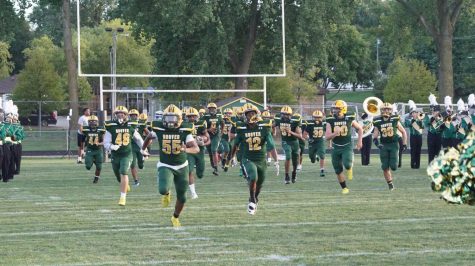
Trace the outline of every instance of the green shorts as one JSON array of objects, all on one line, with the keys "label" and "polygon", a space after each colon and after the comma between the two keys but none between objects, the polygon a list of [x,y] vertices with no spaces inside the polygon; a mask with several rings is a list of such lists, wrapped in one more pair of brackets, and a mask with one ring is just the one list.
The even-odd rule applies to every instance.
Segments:
[{"label": "green shorts", "polygon": [[316,157],[317,155],[319,159],[322,160],[325,158],[326,149],[324,140],[319,140],[311,143],[309,143],[309,156],[312,163],[313,163],[316,161]]},{"label": "green shorts", "polygon": [[220,142],[220,137],[217,135],[215,135],[211,137],[211,142],[208,146],[208,151],[210,151],[211,153],[215,153],[219,150],[218,149]]},{"label": "green shorts", "polygon": [[284,149],[285,153],[286,160],[291,160],[289,159],[295,160],[293,159],[298,160],[299,152],[299,144],[297,140],[292,140],[294,141],[282,141],[282,148]]},{"label": "green shorts", "polygon": [[132,149],[133,159],[131,164],[131,168],[135,168],[137,165],[139,169],[143,169],[144,165],[144,159],[143,155],[140,150],[141,150],[139,146],[134,143],[133,144]]},{"label": "green shorts", "polygon": [[231,148],[231,143],[227,140],[221,139],[221,145],[223,154],[224,153],[229,153]]},{"label": "green shorts", "polygon": [[119,154],[113,153],[111,155],[111,160],[113,171],[119,183],[121,180],[121,175],[127,175],[130,169],[131,164],[133,159],[133,157],[132,153]]},{"label": "green shorts", "polygon": [[249,181],[256,181],[257,187],[261,187],[266,177],[266,173],[267,165],[265,160],[263,161],[251,161],[247,159],[245,159],[242,164],[245,176],[247,177]]},{"label": "green shorts", "polygon": [[95,164],[97,170],[101,170],[102,169],[103,157],[103,150],[101,149],[95,149],[97,150],[91,149],[87,149],[85,157],[85,166],[87,170],[90,170],[91,169],[93,164]]},{"label": "green shorts", "polygon": [[196,167],[196,175],[199,179],[203,178],[205,167],[205,159],[204,148],[200,146],[200,152],[196,154],[187,154],[187,158],[189,165],[188,164],[189,172],[189,173],[193,173],[195,170],[195,165]]},{"label": "green shorts", "polygon": [[344,147],[335,147],[335,145],[332,151],[332,165],[337,175],[343,172],[343,169],[351,169],[353,165],[353,159],[354,155],[353,152],[352,145],[348,145]]},{"label": "green shorts", "polygon": [[188,179],[189,171],[188,166],[182,168],[177,170],[162,166],[158,168],[157,180],[159,193],[162,195],[168,194],[171,188],[172,180],[175,185],[176,194],[177,196],[177,200],[182,203],[186,203],[186,194],[188,187]]},{"label": "green shorts", "polygon": [[305,149],[305,147],[306,145],[304,140],[300,139],[298,139],[299,147],[300,151],[300,155],[302,155]]},{"label": "green shorts", "polygon": [[382,142],[383,146],[380,150],[380,154],[381,166],[382,170],[386,170],[390,168],[391,170],[395,171],[397,170],[398,160],[399,147],[398,142],[393,142],[395,143],[383,143]]}]

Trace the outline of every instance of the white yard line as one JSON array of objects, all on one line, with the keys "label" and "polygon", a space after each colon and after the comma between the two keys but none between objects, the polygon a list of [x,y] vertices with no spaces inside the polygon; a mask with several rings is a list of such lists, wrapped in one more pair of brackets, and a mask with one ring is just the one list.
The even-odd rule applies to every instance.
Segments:
[{"label": "white yard line", "polygon": [[[416,217],[412,218],[388,219],[355,220],[330,221],[314,222],[277,223],[258,223],[240,224],[206,225],[182,226],[183,230],[195,230],[199,231],[204,230],[235,229],[243,228],[278,227],[294,227],[307,226],[330,225],[377,225],[386,224],[409,223],[424,223],[429,221],[434,222],[441,222],[453,220],[474,220],[475,216],[456,216],[452,217],[428,217],[420,218]],[[27,232],[5,233],[0,233],[0,237],[31,236],[58,235],[75,234],[121,232],[127,232],[131,231],[135,232],[140,231],[162,231],[173,230],[172,226],[164,226],[160,224],[136,224],[132,225],[111,225],[111,228],[99,229],[72,230],[50,231],[37,231]],[[142,229],[141,226],[148,226]]]}]

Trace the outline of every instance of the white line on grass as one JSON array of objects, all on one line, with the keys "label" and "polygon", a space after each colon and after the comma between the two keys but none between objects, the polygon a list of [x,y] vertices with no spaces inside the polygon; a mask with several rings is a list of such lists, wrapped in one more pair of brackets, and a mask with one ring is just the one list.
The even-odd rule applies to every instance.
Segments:
[{"label": "white line on grass", "polygon": [[[349,200],[341,197],[341,200],[321,200],[314,202],[277,203],[269,203],[269,201],[262,206],[270,207],[307,207],[339,204],[343,203],[348,204],[355,204],[362,203],[379,205],[386,202],[394,203],[397,202],[411,202],[406,199],[390,199],[376,201],[372,198],[364,199],[353,199]],[[18,216],[38,214],[39,215],[49,214],[53,211],[58,214],[65,214],[69,213],[74,214],[79,214],[84,213],[88,214],[97,212],[104,214],[120,212],[123,212],[123,209],[93,209],[79,208],[77,209],[65,208],[41,211],[12,211],[0,212],[0,215],[5,216],[7,215],[12,216]],[[247,201],[242,204],[203,206],[187,206],[187,210],[197,210],[220,209],[239,209],[246,205]],[[161,207],[157,207],[153,208],[134,208],[126,210],[129,212],[146,212],[159,211],[165,209]],[[425,202],[433,202],[433,199],[422,199],[417,201],[418,203]],[[93,218],[97,220],[97,217]],[[174,207],[169,207],[170,209]]]},{"label": "white line on grass", "polygon": [[365,252],[342,252],[328,253],[320,255],[307,256],[299,255],[292,255],[288,256],[275,254],[271,254],[259,257],[248,256],[239,258],[212,258],[188,260],[159,260],[137,261],[106,261],[94,263],[68,264],[63,264],[63,266],[82,265],[86,266],[109,265],[119,265],[130,264],[145,265],[168,264],[185,264],[208,263],[241,262],[271,261],[280,262],[289,262],[298,259],[314,260],[331,258],[371,256],[375,257],[388,256],[398,256],[413,255],[430,254],[434,253],[438,254],[461,253],[473,253],[475,249],[430,249],[416,250],[413,249],[409,250],[400,250],[385,252],[373,252],[369,251]]},{"label": "white line on grass", "polygon": [[[359,224],[363,225],[386,224],[405,223],[436,222],[443,222],[451,220],[470,220],[475,219],[475,216],[456,216],[452,217],[430,217],[418,218],[420,217],[393,219],[382,219],[360,220],[325,221],[319,222],[306,222],[284,223],[260,223],[238,224],[214,225],[205,225],[185,226],[181,227],[185,230],[209,230],[224,229],[245,228],[254,227],[252,228],[267,227],[291,227],[306,226],[329,225],[338,225]],[[169,226],[164,227],[163,225],[157,224],[149,224],[119,225],[111,225],[110,228],[101,229],[73,230],[49,231],[15,232],[13,233],[0,233],[0,237],[31,236],[57,235],[72,234],[99,233],[138,231],[152,231],[173,230],[173,228]],[[142,226],[148,226],[144,228],[139,228]]]}]

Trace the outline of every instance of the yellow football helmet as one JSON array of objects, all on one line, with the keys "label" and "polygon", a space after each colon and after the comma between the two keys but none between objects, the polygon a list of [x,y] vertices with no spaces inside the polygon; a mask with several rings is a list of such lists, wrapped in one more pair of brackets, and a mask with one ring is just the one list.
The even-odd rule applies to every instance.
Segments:
[{"label": "yellow football helmet", "polygon": [[99,120],[97,116],[93,115],[90,115],[88,118],[88,123],[90,127],[97,127],[98,123]]},{"label": "yellow football helmet", "polygon": [[139,120],[146,121],[148,120],[148,115],[145,113],[141,113],[138,117]]},{"label": "yellow football helmet", "polygon": [[207,106],[209,114],[212,114],[213,115],[217,113],[217,105],[214,103],[209,103]]},{"label": "yellow football helmet", "polygon": [[287,105],[283,107],[282,106],[280,113],[281,111],[281,114],[293,115],[291,114],[293,113],[291,107]]},{"label": "yellow football helmet", "polygon": [[333,103],[332,108],[332,112],[334,115],[341,116],[347,113],[347,104],[345,101],[341,100],[337,100]]},{"label": "yellow football helmet", "polygon": [[[259,109],[254,105],[250,103],[246,103],[242,108],[245,116],[246,118],[247,123],[252,124],[259,122]],[[250,112],[254,112],[254,114],[252,116],[248,116],[248,112],[249,114]]]},{"label": "yellow football helmet", "polygon": [[125,113],[127,116],[128,112],[128,109],[124,106],[117,106],[114,111],[114,114],[119,113]]},{"label": "yellow football helmet", "polygon": [[200,110],[199,108],[199,112],[198,110],[200,117],[204,115],[206,112],[206,110],[202,108]]},{"label": "yellow football helmet", "polygon": [[129,110],[128,114],[131,115],[135,115],[139,116],[140,114],[138,110],[136,109],[132,109],[130,110]]},{"label": "yellow football helmet", "polygon": [[383,104],[381,108],[381,115],[385,117],[390,117],[392,113],[393,107],[392,109],[392,104],[391,104],[387,102],[383,103]]},{"label": "yellow football helmet", "polygon": [[226,108],[224,111],[224,116],[227,117],[232,117],[234,114],[233,110],[230,108]]},{"label": "yellow football helmet", "polygon": [[217,105],[216,104],[211,102],[211,104],[210,102],[207,106],[208,110],[210,108],[217,108]]},{"label": "yellow football helmet", "polygon": [[312,117],[317,118],[323,118],[323,112],[319,110],[317,110],[312,113]]},{"label": "yellow football helmet", "polygon": [[170,104],[163,112],[163,125],[168,128],[172,129],[180,127],[181,123],[183,122],[182,111],[176,106],[172,104]]},{"label": "yellow football helmet", "polygon": [[191,107],[187,109],[186,115],[189,122],[196,122],[200,116],[200,114],[196,108]]},{"label": "yellow football helmet", "polygon": [[272,116],[268,110],[267,110],[263,112],[262,112],[261,116],[266,119],[268,119],[272,118]]}]

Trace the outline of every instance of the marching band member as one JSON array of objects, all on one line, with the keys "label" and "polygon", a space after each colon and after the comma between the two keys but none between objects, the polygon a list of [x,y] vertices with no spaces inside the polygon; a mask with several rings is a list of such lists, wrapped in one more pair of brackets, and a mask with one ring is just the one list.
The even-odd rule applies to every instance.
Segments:
[{"label": "marching band member", "polygon": [[456,130],[455,137],[453,145],[455,147],[460,143],[462,142],[465,137],[468,130],[462,125],[462,120],[468,115],[468,111],[466,110],[464,101],[460,98],[457,103],[458,114],[454,120],[453,119],[453,123],[454,125]]},{"label": "marching band member", "polygon": [[[363,137],[362,142],[363,146],[360,152],[361,152],[361,161],[362,165],[366,165],[365,166],[370,164],[370,155],[372,143],[372,134],[368,134],[367,136]],[[363,128],[367,126],[371,126],[373,118],[366,113],[361,114],[361,119],[363,119]]]},{"label": "marching band member", "polygon": [[462,125],[466,130],[467,131],[475,131],[475,96],[474,94],[470,94],[468,98],[468,109],[469,107],[468,113],[462,120]]},{"label": "marching band member", "polygon": [[410,164],[412,169],[420,169],[420,161],[422,142],[422,135],[424,127],[422,122],[423,118],[423,113],[419,110],[417,108],[413,100],[409,100],[410,113],[409,117],[405,120],[405,126],[410,129],[410,138],[411,158],[411,162]]},{"label": "marching band member", "polygon": [[428,153],[428,159],[429,163],[439,154],[442,146],[442,130],[441,125],[443,124],[443,120],[440,111],[440,107],[436,101],[436,97],[432,94],[430,94],[429,99],[430,104],[431,116],[428,116],[424,119],[425,125],[428,129],[427,139]]},{"label": "marching band member", "polygon": [[454,147],[454,141],[456,137],[456,130],[454,125],[452,121],[454,117],[452,110],[452,100],[450,96],[446,96],[444,100],[444,103],[446,110],[442,115],[444,120],[444,124],[440,127],[442,127],[442,147],[445,148]]}]

